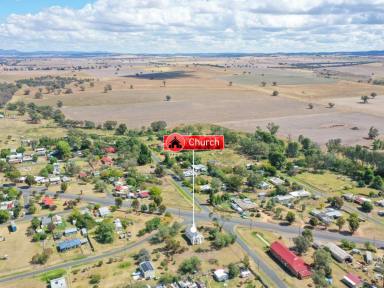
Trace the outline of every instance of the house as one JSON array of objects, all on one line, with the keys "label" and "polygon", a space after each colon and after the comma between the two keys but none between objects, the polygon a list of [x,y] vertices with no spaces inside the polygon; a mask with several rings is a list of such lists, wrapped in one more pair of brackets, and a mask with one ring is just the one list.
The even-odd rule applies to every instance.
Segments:
[{"label": "house", "polygon": [[351,273],[349,273],[343,277],[342,282],[348,286],[348,287],[353,288],[358,288],[363,286],[363,282],[361,278],[358,276]]},{"label": "house", "polygon": [[281,204],[286,205],[294,201],[295,197],[291,195],[278,195],[273,198],[276,199],[277,202]]},{"label": "house", "polygon": [[79,172],[78,177],[80,179],[86,178],[88,176],[86,172]]},{"label": "house", "polygon": [[142,274],[142,276],[146,279],[153,279],[155,276],[155,271],[153,266],[151,262],[149,261],[144,261],[139,264],[139,269]]},{"label": "house", "polygon": [[251,210],[255,210],[257,207],[257,205],[249,199],[247,198],[243,198],[245,199],[233,199],[230,201],[234,203],[244,211]]},{"label": "house", "polygon": [[281,241],[276,241],[271,244],[270,248],[270,252],[274,257],[276,259],[284,266],[294,275],[298,278],[301,279],[307,278],[311,275],[310,266],[304,262],[301,258],[296,255],[286,247]]},{"label": "house", "polygon": [[6,201],[0,202],[0,210],[12,210],[15,206],[15,202],[11,200],[10,201]]},{"label": "house", "polygon": [[354,201],[356,203],[360,205],[361,205],[365,202],[371,202],[371,200],[365,197],[359,196],[355,198]]},{"label": "house", "polygon": [[112,165],[113,163],[113,162],[112,158],[111,158],[107,156],[103,156],[101,159],[102,164],[107,165]]},{"label": "house", "polygon": [[49,177],[48,179],[50,184],[54,184],[55,185],[60,184],[61,180],[62,179],[58,176],[52,176],[54,177]]},{"label": "house", "polygon": [[299,191],[294,191],[289,193],[289,195],[290,195],[296,198],[301,198],[310,197],[311,195],[311,193],[305,190],[297,190]]},{"label": "house", "polygon": [[186,177],[191,177],[194,176],[192,175],[197,176],[197,172],[195,171],[194,173],[192,169],[188,169],[188,170],[183,171],[183,176]]},{"label": "house", "polygon": [[60,164],[58,163],[54,163],[53,166],[53,174],[56,175],[60,175]]},{"label": "house", "polygon": [[76,238],[75,239],[65,240],[59,243],[58,242],[57,248],[59,252],[63,252],[74,248],[80,247],[82,243],[80,239]]},{"label": "house", "polygon": [[30,155],[23,155],[22,162],[29,162],[33,161],[33,157]]},{"label": "house", "polygon": [[384,207],[384,199],[382,200],[376,201],[375,204],[379,206]]},{"label": "house", "polygon": [[214,271],[213,274],[214,279],[219,282],[223,282],[229,279],[229,276],[227,272],[223,269],[218,269]]},{"label": "house", "polygon": [[47,196],[46,196],[42,199],[42,203],[43,207],[48,208],[52,207],[53,205],[54,207],[54,200],[51,198]]},{"label": "house", "polygon": [[177,287],[182,288],[198,288],[198,285],[195,283],[188,281],[184,281],[182,280],[177,282]]},{"label": "house", "polygon": [[68,286],[66,282],[66,279],[63,277],[59,278],[58,278],[51,280],[50,281],[50,288],[67,288]]},{"label": "house", "polygon": [[52,223],[56,225],[61,225],[63,223],[62,218],[60,215],[54,215],[52,218]]},{"label": "house", "polygon": [[37,184],[43,184],[48,182],[48,179],[44,177],[40,176],[35,176],[35,180]]},{"label": "house", "polygon": [[204,239],[203,235],[195,228],[197,227],[192,226],[188,226],[185,231],[185,235],[188,239],[191,245],[199,245],[203,243]]},{"label": "house", "polygon": [[246,278],[252,275],[251,274],[251,273],[249,269],[243,268],[245,269],[241,269],[240,272],[240,277],[242,278]]},{"label": "house", "polygon": [[99,216],[101,217],[105,217],[109,215],[110,215],[111,211],[110,213],[109,207],[100,207],[98,210]]},{"label": "house", "polygon": [[66,236],[73,235],[77,233],[77,228],[75,227],[71,227],[73,228],[68,228],[64,230],[64,235]]},{"label": "house", "polygon": [[373,260],[372,252],[370,251],[366,251],[364,257],[365,261],[367,264],[371,264]]},{"label": "house", "polygon": [[270,177],[269,180],[274,186],[279,186],[284,184],[285,182],[285,181],[277,177]]},{"label": "house", "polygon": [[207,172],[207,167],[205,165],[201,164],[195,164],[197,165],[193,165],[192,164],[191,169],[198,173],[202,173]]},{"label": "house", "polygon": [[35,154],[38,156],[45,156],[47,151],[46,152],[46,148],[36,148],[35,150]]},{"label": "house", "polygon": [[114,147],[110,146],[109,147],[105,147],[104,149],[105,153],[116,153],[117,151],[118,150]]},{"label": "house", "polygon": [[351,255],[341,248],[334,243],[330,242],[327,243],[323,246],[327,248],[328,248],[333,258],[339,262],[352,262],[353,258],[352,255]]},{"label": "house", "polygon": [[207,192],[211,191],[211,185],[209,184],[204,184],[206,185],[201,185],[200,187],[200,191],[203,192]]},{"label": "house", "polygon": [[61,182],[70,182],[70,178],[66,176],[62,176],[61,178]]},{"label": "house", "polygon": [[115,226],[115,230],[117,231],[121,231],[123,228],[123,226],[120,219],[118,219],[118,218],[113,221],[113,222]]},{"label": "house", "polygon": [[148,198],[150,196],[150,192],[148,191],[141,191],[138,193],[138,197],[141,198]]},{"label": "house", "polygon": [[257,184],[257,186],[258,189],[266,190],[270,189],[270,184],[266,183],[268,182],[263,181]]},{"label": "house", "polygon": [[52,219],[50,217],[44,216],[41,218],[41,228],[47,227],[48,225],[52,223]]}]

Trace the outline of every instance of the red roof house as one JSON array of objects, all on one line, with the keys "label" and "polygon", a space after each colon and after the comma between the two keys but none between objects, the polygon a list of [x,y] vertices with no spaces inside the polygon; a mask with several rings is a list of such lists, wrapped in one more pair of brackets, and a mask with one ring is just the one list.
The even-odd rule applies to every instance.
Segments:
[{"label": "red roof house", "polygon": [[139,197],[142,198],[148,198],[150,195],[149,191],[140,191],[138,194]]},{"label": "red roof house", "polygon": [[47,196],[45,196],[42,201],[43,206],[48,207],[50,207],[54,205],[54,200],[51,198]]},{"label": "red roof house", "polygon": [[80,172],[78,176],[80,178],[86,178],[87,177],[87,173],[85,172]]},{"label": "red roof house", "polygon": [[360,277],[351,273],[348,273],[348,274],[344,276],[342,280],[348,287],[355,288],[362,287],[363,282]]},{"label": "red roof house", "polygon": [[301,258],[296,255],[291,251],[284,244],[279,241],[276,241],[271,244],[270,249],[270,253],[283,265],[294,275],[298,278],[301,279],[311,276],[310,266],[304,262]]},{"label": "red roof house", "polygon": [[108,156],[104,156],[101,158],[101,162],[105,165],[111,165],[113,164],[113,160],[109,157]]},{"label": "red roof house", "polygon": [[114,147],[110,146],[109,147],[105,147],[104,150],[106,153],[116,153],[117,151],[118,150]]}]

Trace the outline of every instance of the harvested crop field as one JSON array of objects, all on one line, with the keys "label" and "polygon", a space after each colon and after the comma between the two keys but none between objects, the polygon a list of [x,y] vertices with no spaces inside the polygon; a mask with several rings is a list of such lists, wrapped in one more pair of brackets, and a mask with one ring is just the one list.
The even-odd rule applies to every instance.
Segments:
[{"label": "harvested crop field", "polygon": [[[366,81],[369,69],[380,76],[383,63],[383,59],[373,59],[374,63],[348,66],[332,67],[332,60],[338,65],[352,61],[348,58],[332,56],[324,58],[294,56],[221,58],[217,57],[147,57],[107,58],[100,60],[53,59],[39,64],[45,67],[52,65],[66,71],[50,72],[92,79],[94,85],[72,86],[73,94],[63,94],[43,93],[43,99],[33,99],[37,89],[33,87],[29,96],[17,93],[13,100],[33,101],[38,104],[55,106],[60,99],[64,104],[62,110],[68,118],[79,120],[89,120],[100,123],[110,119],[126,123],[129,128],[140,128],[158,120],[165,120],[170,127],[180,124],[197,123],[215,123],[231,128],[252,132],[259,126],[264,127],[269,122],[274,122],[281,126],[280,133],[284,136],[296,137],[302,134],[312,138],[322,145],[332,138],[341,138],[345,144],[370,144],[365,138],[371,125],[384,131],[384,116],[382,112],[384,108],[384,86],[371,84]],[[313,63],[328,65],[326,69],[291,69]],[[369,95],[373,92],[377,94],[376,99],[370,99],[368,104],[361,104],[360,96]],[[69,65],[73,65],[75,60],[87,67],[79,71],[70,71]],[[366,59],[353,59],[354,63],[361,61],[366,63]],[[324,71],[331,71],[339,73],[326,75]],[[16,72],[8,72],[4,74],[16,76]],[[330,102],[335,104],[333,108],[327,107]],[[278,91],[278,96],[271,96],[274,91]],[[105,91],[107,85],[111,85],[111,90]],[[39,65],[38,61],[34,60],[33,65]],[[313,109],[309,109],[309,103],[313,104]],[[166,101],[166,96],[170,96],[170,101]],[[22,74],[19,70],[17,76]]]}]

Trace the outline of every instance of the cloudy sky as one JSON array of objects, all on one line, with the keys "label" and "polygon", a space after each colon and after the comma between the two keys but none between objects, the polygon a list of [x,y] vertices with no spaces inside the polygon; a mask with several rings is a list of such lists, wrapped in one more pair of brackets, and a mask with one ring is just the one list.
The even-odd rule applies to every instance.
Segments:
[{"label": "cloudy sky", "polygon": [[79,0],[0,0],[0,49],[17,49],[22,51],[45,50],[65,51],[69,50],[144,53],[211,52],[279,52],[384,50],[384,0],[218,0],[97,0],[93,1]]}]

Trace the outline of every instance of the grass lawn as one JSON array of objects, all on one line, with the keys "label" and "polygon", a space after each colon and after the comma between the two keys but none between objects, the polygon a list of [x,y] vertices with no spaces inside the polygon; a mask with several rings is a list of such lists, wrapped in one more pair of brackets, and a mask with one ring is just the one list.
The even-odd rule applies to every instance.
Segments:
[{"label": "grass lawn", "polygon": [[326,172],[322,174],[317,174],[306,172],[297,175],[293,178],[298,180],[313,187],[330,194],[339,193],[349,193],[365,195],[369,195],[369,191],[376,191],[373,189],[364,187],[362,188],[356,187],[355,183],[349,178],[345,176],[340,175],[330,172]]}]

